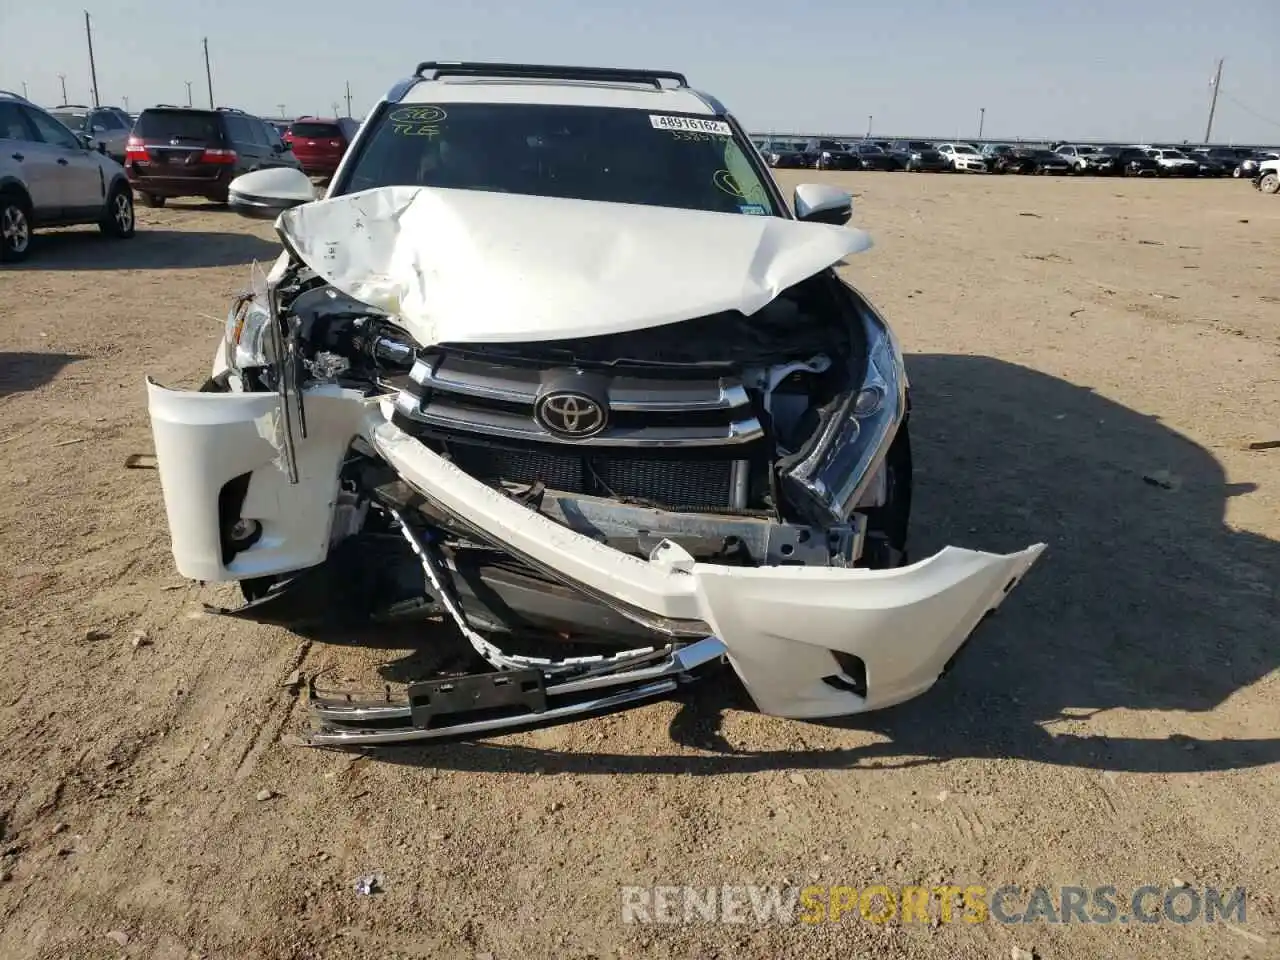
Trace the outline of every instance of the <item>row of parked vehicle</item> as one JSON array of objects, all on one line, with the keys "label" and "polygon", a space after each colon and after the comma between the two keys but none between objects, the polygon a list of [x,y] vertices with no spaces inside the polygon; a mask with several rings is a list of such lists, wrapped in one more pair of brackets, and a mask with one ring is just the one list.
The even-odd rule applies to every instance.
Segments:
[{"label": "row of parked vehicle", "polygon": [[207,109],[160,104],[133,116],[118,107],[63,105],[47,110],[15,93],[0,90],[0,261],[26,258],[34,228],[97,223],[107,235],[124,238],[134,235],[134,195],[147,207],[161,207],[170,198],[199,197],[226,204],[230,182],[243,173],[275,167],[293,167],[316,179],[332,176],[359,126],[349,118],[302,117],[292,121],[270,121],[231,107]]},{"label": "row of parked vehicle", "polygon": [[904,140],[874,140],[840,141],[831,139],[785,140],[757,138],[755,144],[770,167],[828,170],[864,170],[1040,174],[1070,174],[1161,177],[1182,176],[1254,178],[1260,162],[1280,158],[1280,153],[1250,148],[1218,147],[1187,148],[1168,145],[1090,145],[1065,143],[1035,144],[982,144]]}]

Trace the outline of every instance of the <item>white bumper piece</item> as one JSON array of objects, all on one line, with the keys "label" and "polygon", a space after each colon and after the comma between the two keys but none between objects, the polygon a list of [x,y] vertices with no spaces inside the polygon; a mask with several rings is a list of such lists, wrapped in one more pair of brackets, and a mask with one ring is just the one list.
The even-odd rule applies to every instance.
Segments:
[{"label": "white bumper piece", "polygon": [[[329,549],[340,466],[353,440],[361,436],[415,488],[518,556],[596,594],[649,616],[704,623],[723,643],[732,664],[762,712],[787,717],[816,719],[882,708],[926,691],[985,614],[997,607],[1045,549],[1040,543],[1006,556],[950,547],[912,566],[883,571],[806,567],[739,568],[696,562],[672,543],[660,545],[649,560],[638,559],[573,532],[476,480],[387,421],[384,413],[355,394],[332,386],[304,390],[308,436],[295,438],[300,483],[291,486],[282,465],[278,398],[273,394],[221,394],[172,391],[149,381],[149,405],[175,560],[184,577],[221,582],[292,571],[323,562]],[[250,481],[239,516],[262,524],[261,539],[223,563],[218,499],[228,482],[247,473]],[[850,682],[833,651],[858,657],[865,668],[865,697]]]}]

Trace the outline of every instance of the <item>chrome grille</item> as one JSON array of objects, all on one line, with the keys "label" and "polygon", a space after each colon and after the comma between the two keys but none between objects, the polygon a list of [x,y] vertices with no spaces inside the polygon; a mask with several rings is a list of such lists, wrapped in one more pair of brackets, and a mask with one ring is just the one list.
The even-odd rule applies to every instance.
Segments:
[{"label": "chrome grille", "polygon": [[541,443],[571,443],[581,448],[677,448],[741,447],[763,439],[764,432],[745,389],[736,379],[724,377],[699,379],[598,375],[605,385],[610,426],[591,437],[566,441],[547,432],[532,415],[542,387],[565,369],[543,370],[450,356],[420,358],[411,372],[410,381],[397,399],[398,413],[441,437],[478,434],[500,440]]}]

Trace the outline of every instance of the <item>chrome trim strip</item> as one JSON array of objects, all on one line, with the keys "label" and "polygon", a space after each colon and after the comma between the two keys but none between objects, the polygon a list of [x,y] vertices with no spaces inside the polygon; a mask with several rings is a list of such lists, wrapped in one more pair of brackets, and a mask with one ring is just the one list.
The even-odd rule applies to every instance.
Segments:
[{"label": "chrome trim strip", "polygon": [[466,736],[478,736],[545,724],[556,720],[600,711],[616,709],[674,691],[679,686],[674,678],[666,678],[643,686],[564,707],[549,709],[543,712],[435,728],[408,727],[389,729],[366,729],[323,726],[302,738],[305,744],[314,746],[333,745],[373,745],[410,742]]},{"label": "chrome trim strip", "polygon": [[[544,689],[548,698],[640,682],[654,681],[683,674],[723,657],[726,651],[722,642],[716,637],[706,637],[674,652],[660,663],[636,669],[601,673],[549,685]],[[367,702],[317,697],[308,706],[313,716],[343,724],[407,719],[412,715],[408,701]]]}]

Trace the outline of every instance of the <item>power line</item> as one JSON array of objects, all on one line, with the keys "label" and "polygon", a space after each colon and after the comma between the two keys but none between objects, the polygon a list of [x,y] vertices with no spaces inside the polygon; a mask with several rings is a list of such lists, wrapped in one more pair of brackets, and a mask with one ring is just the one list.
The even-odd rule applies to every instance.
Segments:
[{"label": "power line", "polygon": [[1225,89],[1220,90],[1222,96],[1231,102],[1238,108],[1255,118],[1278,128],[1280,128],[1280,121],[1257,112],[1241,102]]}]

